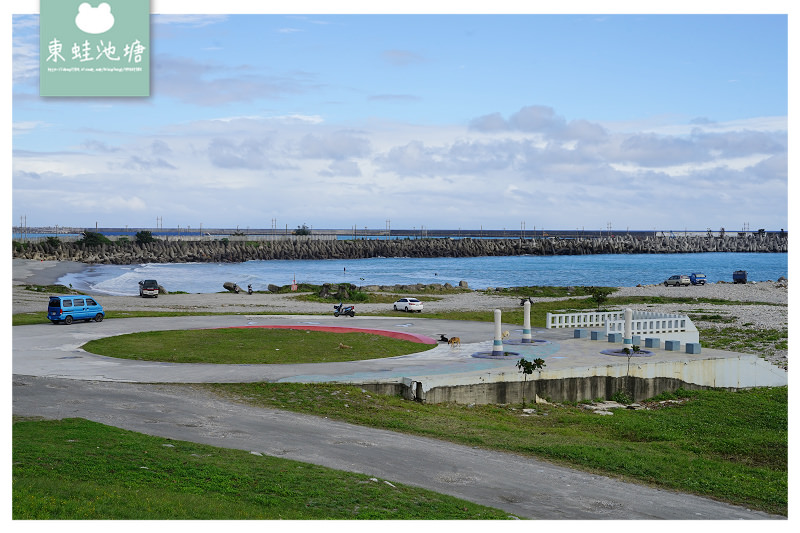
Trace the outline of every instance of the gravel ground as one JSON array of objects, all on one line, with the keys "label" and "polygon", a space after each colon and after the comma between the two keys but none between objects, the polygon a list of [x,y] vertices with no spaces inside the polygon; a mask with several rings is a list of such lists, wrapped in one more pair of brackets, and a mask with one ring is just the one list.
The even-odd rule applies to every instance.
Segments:
[{"label": "gravel ground", "polygon": [[[686,297],[718,299],[734,302],[759,302],[748,304],[710,304],[701,302],[686,304],[643,304],[631,305],[631,309],[652,310],[690,315],[699,329],[713,328],[730,337],[731,328],[735,328],[735,334],[743,339],[752,338],[764,330],[788,331],[788,281],[783,280],[743,284],[722,283],[685,287],[667,287],[656,285],[619,288],[612,296]],[[170,294],[148,299],[132,296],[117,296],[97,295],[98,299],[107,310],[122,311],[150,310],[157,311],[274,312],[292,314],[317,313],[333,313],[332,304],[299,301],[293,294],[237,294],[224,292],[211,294]],[[79,268],[79,265],[13,260],[13,313],[41,311],[46,308],[48,294],[24,290],[25,283],[45,284],[52,283],[63,270]],[[437,295],[435,300],[425,302],[425,311],[466,310],[504,308],[519,308],[519,298],[496,295],[482,291],[471,291],[455,294]],[[755,353],[783,368],[788,368],[788,351],[782,341],[740,347],[737,351]],[[390,304],[356,304],[356,312],[367,313],[391,309]],[[554,299],[548,298],[534,298],[533,302]]]}]

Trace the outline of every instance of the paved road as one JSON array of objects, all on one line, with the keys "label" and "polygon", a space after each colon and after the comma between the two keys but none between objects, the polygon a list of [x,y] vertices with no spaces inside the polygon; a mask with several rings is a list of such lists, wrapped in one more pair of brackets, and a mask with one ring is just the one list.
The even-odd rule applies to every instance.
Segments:
[{"label": "paved road", "polygon": [[[68,326],[18,326],[13,329],[13,414],[51,418],[79,417],[148,434],[258,452],[375,476],[394,482],[418,486],[498,508],[520,517],[543,519],[747,519],[779,518],[706,499],[622,482],[553,465],[538,460],[373,429],[293,413],[250,407],[221,399],[190,385],[151,384],[140,381],[164,382],[176,365],[138,364],[91,356],[78,348],[90,339],[131,330],[160,329],[229,325],[247,318],[175,319],[124,319]],[[417,319],[398,324],[375,319],[380,325],[423,334],[460,334],[466,342],[479,342],[491,335],[491,324],[446,323]],[[217,381],[235,381],[241,369],[230,374],[219,366],[238,366],[251,374],[258,365],[217,365]],[[420,364],[412,358],[393,358],[396,365]],[[430,361],[457,357],[446,349]],[[359,328],[370,322],[359,321]]]},{"label": "paved road", "polygon": [[316,417],[231,403],[189,386],[84,381],[21,376],[13,378],[13,413],[19,415],[53,418],[79,417],[152,435],[262,453],[365,474],[387,480],[421,487],[505,510],[516,516],[539,519],[765,519],[768,515],[698,497],[649,488],[552,465],[538,460],[363,427]]},{"label": "paved road", "polygon": [[[13,345],[13,374],[84,379],[141,382],[152,381],[181,383],[214,382],[292,381],[299,382],[328,381],[369,382],[399,379],[406,376],[433,373],[447,375],[481,370],[488,367],[513,367],[514,361],[499,362],[471,358],[476,346],[469,343],[491,343],[493,328],[492,323],[472,323],[412,318],[405,319],[373,317],[340,318],[313,316],[289,316],[263,315],[257,316],[228,315],[213,317],[179,317],[137,318],[106,320],[101,323],[75,323],[69,326],[46,324],[12,327]],[[393,358],[340,363],[252,365],[174,364],[118,359],[93,355],[79,348],[86,342],[103,337],[143,331],[248,326],[260,325],[330,326],[366,328],[402,332],[437,339],[440,333],[461,337],[463,346],[454,350],[445,345],[415,354]]]}]

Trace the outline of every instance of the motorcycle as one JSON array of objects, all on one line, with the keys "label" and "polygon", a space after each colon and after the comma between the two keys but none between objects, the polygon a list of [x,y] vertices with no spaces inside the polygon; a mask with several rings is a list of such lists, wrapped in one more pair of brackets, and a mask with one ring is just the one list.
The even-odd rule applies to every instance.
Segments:
[{"label": "motorcycle", "polygon": [[344,306],[340,301],[340,304],[334,306],[335,311],[334,312],[334,316],[337,317],[341,315],[347,315],[345,316],[355,317],[355,309],[353,305]]},{"label": "motorcycle", "polygon": [[253,293],[252,285],[248,285],[248,295],[252,295]]}]

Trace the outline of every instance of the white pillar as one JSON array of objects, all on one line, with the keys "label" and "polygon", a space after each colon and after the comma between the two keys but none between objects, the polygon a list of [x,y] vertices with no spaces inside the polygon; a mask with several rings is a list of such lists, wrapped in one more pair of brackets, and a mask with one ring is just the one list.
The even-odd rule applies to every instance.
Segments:
[{"label": "white pillar", "polygon": [[530,312],[531,304],[529,300],[524,301],[524,311],[523,315],[524,317],[523,328],[522,343],[532,343],[531,333],[530,316]]},{"label": "white pillar", "polygon": [[495,331],[493,344],[492,355],[498,355],[502,356],[504,352],[502,338],[501,309],[494,309],[494,319]]},{"label": "white pillar", "polygon": [[630,308],[626,308],[624,312],[624,327],[623,344],[632,344],[632,311]]}]

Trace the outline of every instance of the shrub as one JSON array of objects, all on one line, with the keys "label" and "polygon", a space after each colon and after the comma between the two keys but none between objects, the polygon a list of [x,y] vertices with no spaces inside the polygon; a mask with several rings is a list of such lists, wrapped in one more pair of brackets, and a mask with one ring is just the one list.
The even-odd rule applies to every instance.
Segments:
[{"label": "shrub", "polygon": [[624,390],[619,390],[612,395],[611,400],[621,404],[626,405],[633,403],[633,399],[629,393]]},{"label": "shrub", "polygon": [[153,236],[151,231],[138,231],[135,236],[136,242],[139,244],[145,244],[154,242],[156,240]]},{"label": "shrub", "polygon": [[83,238],[76,242],[90,247],[99,246],[103,244],[112,244],[112,241],[106,237],[102,233],[86,231]]}]

